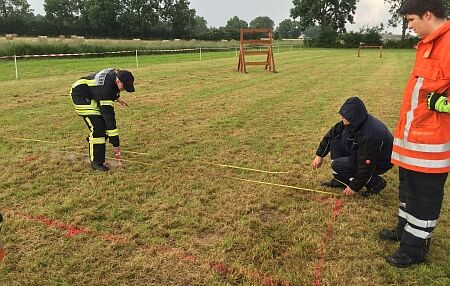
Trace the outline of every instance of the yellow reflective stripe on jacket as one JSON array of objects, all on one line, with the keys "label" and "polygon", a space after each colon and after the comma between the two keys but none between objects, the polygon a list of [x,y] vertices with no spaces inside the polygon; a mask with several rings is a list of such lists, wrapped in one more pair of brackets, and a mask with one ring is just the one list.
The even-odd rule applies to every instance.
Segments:
[{"label": "yellow reflective stripe on jacket", "polygon": [[82,111],[76,110],[76,113],[79,115],[101,115],[101,113],[99,111],[91,110]]},{"label": "yellow reflective stripe on jacket", "polygon": [[72,85],[72,88],[74,88],[79,85],[85,84],[89,86],[96,86],[97,84],[95,79],[90,80],[86,79],[81,79],[77,81]]},{"label": "yellow reflective stripe on jacket", "polygon": [[82,115],[101,115],[100,111],[95,100],[91,100],[91,102],[88,106],[87,104],[85,105],[74,104],[77,114]]},{"label": "yellow reflective stripe on jacket", "polygon": [[89,139],[89,143],[94,144],[105,144],[106,142],[106,141],[105,137],[101,137],[97,138],[90,137]]},{"label": "yellow reflective stripe on jacket", "polygon": [[111,100],[101,100],[100,103],[101,106],[113,106],[114,104],[115,103]]},{"label": "yellow reflective stripe on jacket", "polygon": [[106,135],[110,137],[117,136],[119,135],[118,129],[114,129],[112,130],[106,130]]}]

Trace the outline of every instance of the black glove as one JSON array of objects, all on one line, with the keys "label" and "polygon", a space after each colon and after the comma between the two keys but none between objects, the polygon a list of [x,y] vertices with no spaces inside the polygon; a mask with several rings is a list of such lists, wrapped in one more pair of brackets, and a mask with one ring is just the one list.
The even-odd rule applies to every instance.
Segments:
[{"label": "black glove", "polygon": [[438,100],[442,97],[447,97],[447,92],[443,93],[439,93],[433,92],[428,95],[428,108],[431,110],[437,111],[436,108],[436,104]]}]

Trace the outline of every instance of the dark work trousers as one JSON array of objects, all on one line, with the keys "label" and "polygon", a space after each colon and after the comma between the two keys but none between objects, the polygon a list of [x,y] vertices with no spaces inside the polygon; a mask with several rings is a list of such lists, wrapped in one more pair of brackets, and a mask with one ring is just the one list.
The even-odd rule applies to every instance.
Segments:
[{"label": "dark work trousers", "polygon": [[427,253],[432,233],[437,223],[439,217],[444,195],[444,188],[448,173],[439,174],[425,173],[417,172],[400,167],[399,172],[400,185],[399,186],[399,196],[400,204],[398,216],[398,224],[397,228],[402,231],[400,249],[412,257],[424,257]]},{"label": "dark work trousers", "polygon": [[[330,145],[330,155],[332,160],[331,167],[333,171],[333,176],[340,181],[346,184],[348,184],[352,178],[356,175],[357,171],[357,150],[353,146],[353,140],[338,138],[331,140]],[[383,174],[392,168],[392,164],[389,162],[378,162],[373,176],[367,184],[366,186],[369,187],[376,184],[379,179],[379,175]]]},{"label": "dark work trousers", "polygon": [[89,143],[89,151],[90,161],[101,164],[105,162],[105,153],[106,131],[106,127],[105,122],[102,116],[98,115],[85,115],[87,116],[82,116],[90,131],[89,137],[87,138]]}]

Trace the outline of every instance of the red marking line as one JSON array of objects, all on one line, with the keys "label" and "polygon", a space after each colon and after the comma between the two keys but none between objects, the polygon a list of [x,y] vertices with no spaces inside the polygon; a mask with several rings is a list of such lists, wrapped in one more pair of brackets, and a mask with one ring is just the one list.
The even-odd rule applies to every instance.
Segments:
[{"label": "red marking line", "polygon": [[338,199],[337,201],[336,199],[333,209],[332,217],[328,224],[328,226],[324,236],[322,242],[320,249],[318,251],[318,256],[319,260],[316,265],[315,272],[315,278],[314,285],[316,286],[320,286],[321,284],[321,277],[324,264],[325,256],[325,250],[329,240],[330,240],[332,235],[334,222],[335,222],[341,210],[343,205],[343,201]]},{"label": "red marking line", "polygon": [[[198,258],[182,250],[175,248],[147,245],[145,246],[138,246],[137,248],[142,251],[146,251],[155,252],[161,254],[171,255],[179,258],[187,262],[193,263],[212,270],[220,275],[225,275],[238,274],[250,279],[259,281],[265,286],[290,286],[290,284],[279,280],[268,275],[264,275],[255,271],[243,268],[232,267],[228,266],[222,262],[214,261],[209,261]],[[59,221],[50,219],[43,216],[35,216],[9,209],[2,209],[4,213],[19,217],[48,226],[49,227],[66,231],[66,237],[70,238],[79,235],[84,235],[99,238],[105,241],[117,243],[138,245],[129,237],[106,233],[102,233],[83,227],[79,227],[75,225],[69,225]]]}]

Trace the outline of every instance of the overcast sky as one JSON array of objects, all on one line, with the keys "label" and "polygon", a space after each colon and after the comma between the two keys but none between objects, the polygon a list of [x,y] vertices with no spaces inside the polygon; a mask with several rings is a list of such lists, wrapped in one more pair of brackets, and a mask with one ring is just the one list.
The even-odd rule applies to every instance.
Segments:
[{"label": "overcast sky", "polygon": [[[282,21],[290,17],[290,9],[293,7],[292,0],[190,0],[190,7],[196,10],[197,15],[204,17],[208,23],[208,26],[216,27],[225,26],[228,19],[237,16],[250,24],[250,21],[259,16],[269,16],[277,25]],[[357,7],[355,18],[355,24],[351,25],[347,25],[347,29],[353,31],[358,31],[361,27],[366,26],[372,27],[384,23],[386,28],[389,17],[388,7],[384,5],[384,0],[359,0]],[[44,0],[27,0],[36,14],[45,15],[43,6]],[[388,28],[388,31],[400,34],[399,29]]]}]

